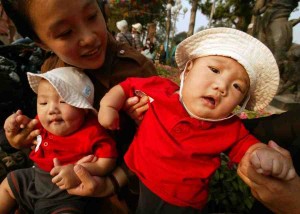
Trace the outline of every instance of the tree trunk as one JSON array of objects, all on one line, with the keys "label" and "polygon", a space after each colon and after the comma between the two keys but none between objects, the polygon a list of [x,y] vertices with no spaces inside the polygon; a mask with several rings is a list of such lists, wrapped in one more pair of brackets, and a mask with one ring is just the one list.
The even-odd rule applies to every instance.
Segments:
[{"label": "tree trunk", "polygon": [[[166,28],[166,45],[167,59],[169,56],[168,57],[169,52],[170,35],[171,25],[171,9],[168,9],[167,12]],[[168,0],[168,4],[172,4],[172,0]]]},{"label": "tree trunk", "polygon": [[188,31],[187,36],[188,37],[194,34],[194,29],[195,25],[196,15],[198,5],[198,1],[200,0],[193,0],[192,3],[192,4],[190,19],[189,27]]}]

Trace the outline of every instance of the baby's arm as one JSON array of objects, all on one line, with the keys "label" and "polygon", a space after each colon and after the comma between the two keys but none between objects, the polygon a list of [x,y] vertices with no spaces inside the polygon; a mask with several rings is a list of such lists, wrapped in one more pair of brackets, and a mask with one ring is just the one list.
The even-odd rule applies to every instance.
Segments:
[{"label": "baby's arm", "polygon": [[259,174],[269,175],[280,179],[287,180],[293,179],[296,175],[296,173],[292,161],[290,154],[286,152],[279,151],[280,149],[274,141],[270,141],[268,145],[261,143],[256,144],[252,146],[247,150],[250,152],[250,161],[252,165],[256,170]]},{"label": "baby's arm", "polygon": [[119,110],[122,109],[123,105],[124,105],[126,100],[126,96],[121,86],[117,85],[110,89],[109,92],[101,99],[100,103],[100,107],[98,115],[98,120],[99,122],[104,128],[112,130],[119,129]]},{"label": "baby's arm", "polygon": [[[54,162],[54,168],[53,168],[50,173],[52,177],[53,175],[52,182],[54,183],[61,189],[66,189],[73,188],[79,185],[81,182],[78,178],[73,169],[75,164],[69,164],[61,166],[58,160],[55,157]],[[93,176],[104,176],[111,172],[115,166],[116,159],[110,158],[94,158],[83,163],[79,163]]]}]

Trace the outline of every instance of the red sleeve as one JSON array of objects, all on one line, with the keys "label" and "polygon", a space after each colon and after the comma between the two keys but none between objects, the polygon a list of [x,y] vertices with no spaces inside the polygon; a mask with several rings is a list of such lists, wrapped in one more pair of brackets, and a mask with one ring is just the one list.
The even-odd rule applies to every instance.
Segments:
[{"label": "red sleeve", "polygon": [[89,147],[91,147],[94,155],[95,155],[99,158],[116,158],[117,156],[116,144],[112,137],[107,133],[106,129],[103,128],[98,122],[97,118],[93,118],[89,123],[90,123],[88,128],[89,130],[89,134],[88,138],[89,138],[88,142],[90,142]]},{"label": "red sleeve", "polygon": [[154,77],[141,78],[131,77],[133,78],[128,78],[124,81],[120,83],[120,85],[123,89],[126,96],[127,97],[129,97],[136,96],[135,91],[137,90],[141,90],[147,94],[147,95],[151,95],[151,93],[157,89],[162,90],[169,90],[173,92],[178,89],[178,85],[170,80],[159,76],[152,76]]},{"label": "red sleeve", "polygon": [[106,129],[105,131],[103,127],[99,133],[99,136],[101,136],[98,140],[93,146],[94,153],[97,157],[102,158],[117,158],[117,154],[116,145],[115,141],[106,133]]},{"label": "red sleeve", "polygon": [[259,141],[252,135],[249,132],[240,121],[239,138],[237,139],[240,139],[231,149],[229,153],[230,160],[233,162],[238,163],[239,163],[242,158],[248,149],[250,147],[254,144],[258,143]]},{"label": "red sleeve", "polygon": [[135,96],[135,91],[138,87],[138,89],[143,89],[147,84],[151,84],[151,83],[153,80],[153,78],[136,78],[132,77],[134,78],[128,78],[124,81],[120,83],[120,84],[123,89],[126,96],[126,97],[130,97]]}]

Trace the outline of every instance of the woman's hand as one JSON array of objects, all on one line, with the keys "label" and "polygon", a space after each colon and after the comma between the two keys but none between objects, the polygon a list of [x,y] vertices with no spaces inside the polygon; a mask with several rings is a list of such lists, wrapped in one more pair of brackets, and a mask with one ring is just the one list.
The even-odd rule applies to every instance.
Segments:
[{"label": "woman's hand", "polygon": [[[83,166],[79,165],[75,165],[74,167],[74,171],[80,180],[81,184],[74,188],[69,189],[67,190],[69,194],[84,196],[101,197],[106,197],[111,195],[114,194],[117,189],[127,184],[128,180],[126,174],[122,168],[118,167],[112,172],[112,176],[115,178],[113,182],[109,176],[101,177],[95,176],[91,176],[91,175]],[[116,185],[120,186],[116,189]]]},{"label": "woman's hand", "polygon": [[67,189],[68,193],[70,194],[82,196],[101,197],[105,197],[111,195],[113,192],[113,186],[108,178],[106,177],[91,176],[91,175],[83,166],[79,165],[75,165],[74,167],[74,171],[80,180],[81,182],[79,185],[73,188]]},{"label": "woman's hand", "polygon": [[17,112],[11,115],[5,120],[4,127],[6,137],[9,142],[13,147],[18,149],[26,147],[30,147],[35,139],[40,133],[40,131],[36,129],[35,128],[38,122],[36,119],[31,119],[24,115],[23,115],[21,110],[18,110]]},{"label": "woman's hand", "polygon": [[[276,213],[285,213],[294,214],[299,213],[300,207],[300,179],[297,174],[293,179],[287,180],[283,180],[268,176],[263,175],[257,172],[255,168],[251,164],[250,157],[251,159],[251,153],[246,153],[240,163],[238,167],[238,174],[241,178],[251,189],[253,196],[271,210]],[[280,147],[277,151],[278,151],[283,155],[287,154],[287,151]]]},{"label": "woman's hand", "polygon": [[127,99],[123,108],[126,112],[132,119],[136,121],[137,124],[140,124],[146,111],[147,111],[149,107],[148,106],[149,97],[147,96],[139,97],[135,96]]}]

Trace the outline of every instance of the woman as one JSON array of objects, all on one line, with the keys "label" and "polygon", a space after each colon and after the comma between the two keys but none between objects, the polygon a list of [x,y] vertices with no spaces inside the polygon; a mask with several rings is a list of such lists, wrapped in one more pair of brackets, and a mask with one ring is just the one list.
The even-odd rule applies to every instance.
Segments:
[{"label": "woman", "polygon": [[[133,51],[128,45],[116,43],[112,37],[107,31],[105,22],[96,0],[33,0],[28,3],[28,1],[16,1],[2,0],[3,7],[16,26],[19,32],[23,37],[27,36],[35,41],[39,46],[48,51],[52,51],[58,56],[61,63],[83,68],[92,80],[95,86],[95,108],[98,109],[100,98],[112,87],[129,76],[139,76],[144,77],[156,74],[153,63],[139,53]],[[134,186],[136,177],[123,165],[115,169],[109,177],[91,177],[83,167],[78,165],[73,168],[83,182],[77,187],[67,191],[72,194],[95,196],[107,196],[119,191],[119,187],[129,183],[132,191]],[[36,120],[25,120],[20,112],[10,116],[6,121],[5,125],[6,135],[11,145],[17,148],[31,145],[39,131],[34,129],[37,122]],[[121,121],[121,132],[115,133],[115,139],[122,144],[117,142],[120,159],[122,159],[134,132],[134,122],[124,115]],[[128,101],[127,113],[138,119],[142,119],[142,114],[147,108],[146,104],[148,99],[145,95],[138,104],[138,98],[136,97]],[[263,131],[259,122],[249,125]],[[290,134],[284,132],[283,135],[289,141]],[[278,121],[275,120],[274,127],[276,127]],[[275,118],[270,118],[269,124]],[[253,130],[258,136],[260,133]]]},{"label": "woman", "polygon": [[[107,30],[105,21],[98,5],[97,0],[51,0],[15,1],[3,0],[2,3],[4,9],[15,25],[22,36],[31,38],[39,46],[45,50],[54,53],[57,58],[56,65],[63,65],[67,64],[84,69],[87,75],[91,78],[95,88],[95,108],[99,109],[99,102],[103,95],[113,86],[131,76],[147,77],[156,74],[155,68],[149,60],[126,44],[121,44],[116,41]],[[19,111],[7,119],[4,127],[6,131],[6,136],[11,145],[16,148],[29,147],[39,133],[35,128],[37,121],[33,119],[27,120],[25,116]],[[119,162],[122,162],[122,157],[130,142],[135,131],[135,123],[127,115],[123,114],[122,123],[122,131],[118,132],[112,133],[115,139],[118,143]],[[145,111],[147,99],[146,96],[139,104],[135,105],[139,99],[129,100],[127,113],[138,115],[140,110]],[[112,175],[106,179],[108,183],[114,182],[113,171]],[[133,111],[140,106],[144,106],[137,111]]]}]

